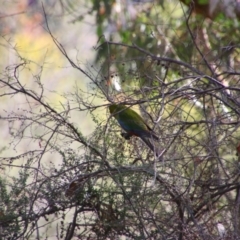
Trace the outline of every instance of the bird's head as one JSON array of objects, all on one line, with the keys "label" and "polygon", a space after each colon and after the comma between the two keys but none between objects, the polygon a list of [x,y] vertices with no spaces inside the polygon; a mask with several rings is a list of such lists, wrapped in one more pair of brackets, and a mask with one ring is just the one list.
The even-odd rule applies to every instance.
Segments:
[{"label": "bird's head", "polygon": [[116,110],[117,106],[116,104],[113,104],[109,106],[109,110],[111,114]]},{"label": "bird's head", "polygon": [[109,106],[109,110],[111,114],[116,113],[122,111],[127,108],[125,105],[117,104],[113,104]]}]

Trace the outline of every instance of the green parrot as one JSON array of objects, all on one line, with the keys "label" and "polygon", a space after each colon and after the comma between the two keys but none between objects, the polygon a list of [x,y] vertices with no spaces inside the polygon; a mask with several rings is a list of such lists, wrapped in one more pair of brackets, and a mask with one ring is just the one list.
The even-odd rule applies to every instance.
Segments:
[{"label": "green parrot", "polygon": [[139,114],[133,110],[124,105],[120,104],[113,104],[109,106],[110,113],[115,117],[122,129],[126,131],[126,134],[121,135],[126,139],[130,139],[131,136],[135,136],[140,137],[151,150],[159,155],[160,151],[152,144],[153,140],[159,140],[159,138],[153,131],[145,122]]}]

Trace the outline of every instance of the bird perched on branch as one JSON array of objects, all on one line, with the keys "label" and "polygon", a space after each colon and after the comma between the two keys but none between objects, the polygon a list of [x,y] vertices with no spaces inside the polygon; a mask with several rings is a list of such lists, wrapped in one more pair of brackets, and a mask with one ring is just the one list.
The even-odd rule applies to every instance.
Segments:
[{"label": "bird perched on branch", "polygon": [[160,152],[158,148],[152,143],[155,141],[160,139],[146,123],[138,113],[126,106],[121,104],[113,104],[109,106],[110,113],[115,117],[122,129],[126,131],[126,134],[122,135],[127,139],[130,139],[131,136],[136,136],[142,139],[149,148],[159,156]]}]

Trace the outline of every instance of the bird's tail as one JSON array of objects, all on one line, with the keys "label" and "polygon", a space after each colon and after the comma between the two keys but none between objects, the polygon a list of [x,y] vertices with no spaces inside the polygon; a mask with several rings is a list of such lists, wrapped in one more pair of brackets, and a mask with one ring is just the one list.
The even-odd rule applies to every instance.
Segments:
[{"label": "bird's tail", "polygon": [[141,138],[148,147],[154,152],[158,159],[159,158],[161,160],[163,160],[162,153],[163,155],[163,151],[156,146],[156,142],[153,141],[155,140],[147,138],[143,136],[142,138],[141,136]]}]

